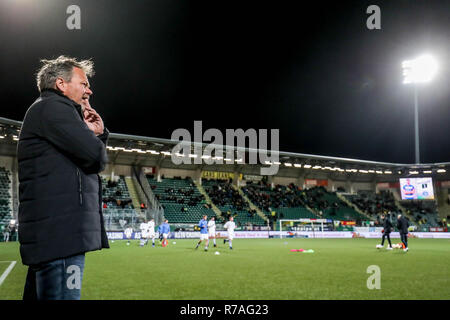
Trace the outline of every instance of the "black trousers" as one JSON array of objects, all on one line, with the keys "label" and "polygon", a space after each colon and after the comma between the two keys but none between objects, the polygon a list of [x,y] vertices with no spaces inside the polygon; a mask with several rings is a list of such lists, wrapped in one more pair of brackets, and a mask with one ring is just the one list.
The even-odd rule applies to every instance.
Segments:
[{"label": "black trousers", "polygon": [[387,238],[388,242],[390,247],[392,247],[392,245],[390,237],[390,233],[388,233],[384,232],[382,236],[382,241],[381,245],[384,245],[385,238]]},{"label": "black trousers", "polygon": [[407,249],[408,246],[408,233],[404,233],[400,232],[400,235],[402,243],[404,244]]}]

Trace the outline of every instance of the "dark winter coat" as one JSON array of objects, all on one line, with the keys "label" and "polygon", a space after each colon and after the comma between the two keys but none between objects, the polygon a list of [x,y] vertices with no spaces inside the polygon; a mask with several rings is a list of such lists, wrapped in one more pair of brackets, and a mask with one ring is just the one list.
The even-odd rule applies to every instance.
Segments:
[{"label": "dark winter coat", "polygon": [[400,233],[406,234],[408,233],[408,229],[409,225],[408,220],[404,217],[402,216],[397,222],[397,227]]},{"label": "dark winter coat", "polygon": [[108,136],[108,131],[97,137],[84,122],[80,105],[55,90],[45,90],[27,111],[22,125],[17,150],[19,182],[19,233],[20,251],[23,264],[32,265],[104,248],[110,248],[104,227],[101,203],[102,199],[101,180],[98,174],[104,169],[107,161],[106,145]]},{"label": "dark winter coat", "polygon": [[390,220],[386,217],[384,220],[383,227],[385,235],[386,234],[391,233],[393,226]]}]

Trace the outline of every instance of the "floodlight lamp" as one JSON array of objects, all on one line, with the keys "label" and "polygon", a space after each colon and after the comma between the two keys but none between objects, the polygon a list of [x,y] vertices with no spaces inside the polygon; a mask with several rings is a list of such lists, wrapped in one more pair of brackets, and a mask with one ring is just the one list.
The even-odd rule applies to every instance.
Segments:
[{"label": "floodlight lamp", "polygon": [[408,60],[403,62],[402,64],[404,80],[403,82],[404,84],[417,83],[423,83],[431,81],[436,74],[438,69],[438,65],[436,60],[432,56],[427,54],[428,55],[423,55],[413,60]]}]

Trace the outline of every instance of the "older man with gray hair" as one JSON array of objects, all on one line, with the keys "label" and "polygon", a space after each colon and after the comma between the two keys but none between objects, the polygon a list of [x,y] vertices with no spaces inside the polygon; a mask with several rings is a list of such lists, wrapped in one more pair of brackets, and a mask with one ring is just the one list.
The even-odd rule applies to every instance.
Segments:
[{"label": "older man with gray hair", "polygon": [[407,219],[403,216],[400,214],[398,214],[397,227],[399,231],[401,240],[404,246],[404,247],[403,251],[406,252],[409,250],[408,247],[408,233],[409,223]]},{"label": "older man with gray hair", "polygon": [[23,300],[78,300],[81,296],[81,287],[86,252],[109,247],[103,221],[101,201],[102,190],[99,174],[105,167],[107,160],[106,148],[108,133],[99,114],[90,106],[89,99],[92,94],[88,78],[94,74],[92,60],[79,61],[75,58],[61,56],[53,60],[42,60],[42,65],[37,74],[37,85],[41,96],[27,110],[22,126],[17,149],[19,181],[19,232],[20,252],[23,264],[29,266],[23,296]]}]

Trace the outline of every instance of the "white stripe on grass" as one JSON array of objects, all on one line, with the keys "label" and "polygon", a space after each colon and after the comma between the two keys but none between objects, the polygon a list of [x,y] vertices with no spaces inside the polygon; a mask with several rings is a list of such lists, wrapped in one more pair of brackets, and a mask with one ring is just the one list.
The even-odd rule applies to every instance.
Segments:
[{"label": "white stripe on grass", "polygon": [[3,274],[1,275],[0,280],[0,287],[4,281],[14,267],[16,263],[16,261],[0,261],[0,263],[6,262],[10,262],[10,264],[9,266]]}]

